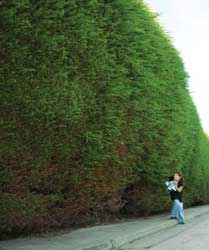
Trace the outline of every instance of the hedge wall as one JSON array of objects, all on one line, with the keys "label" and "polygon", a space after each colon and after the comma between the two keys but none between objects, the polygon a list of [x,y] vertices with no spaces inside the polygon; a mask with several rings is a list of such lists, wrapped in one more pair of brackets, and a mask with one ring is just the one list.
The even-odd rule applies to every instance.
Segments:
[{"label": "hedge wall", "polygon": [[187,205],[207,201],[209,193],[209,142],[202,130],[196,109],[189,94],[188,85],[188,78],[181,59],[167,34],[159,25],[154,14],[150,12],[142,0],[38,0],[0,0],[0,11],[0,83],[1,113],[0,172],[0,234],[33,232],[108,219],[117,215],[139,215],[167,209],[169,205],[169,198],[165,190],[164,183],[166,176],[177,170],[182,172],[191,185],[185,187]]}]

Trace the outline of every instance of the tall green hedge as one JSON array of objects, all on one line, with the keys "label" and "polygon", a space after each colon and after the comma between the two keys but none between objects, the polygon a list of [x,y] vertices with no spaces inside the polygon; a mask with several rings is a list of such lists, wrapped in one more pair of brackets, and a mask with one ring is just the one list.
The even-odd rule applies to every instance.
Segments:
[{"label": "tall green hedge", "polygon": [[169,38],[156,21],[156,17],[141,0],[38,0],[1,0],[0,5],[0,48],[0,61],[1,135],[3,139],[0,143],[0,233],[5,234],[38,231],[107,219],[118,214],[139,214],[168,209],[168,198],[164,185],[165,178],[178,169],[192,185],[185,188],[187,204],[207,201],[209,193],[209,142],[202,130],[196,110],[188,91],[188,78],[181,59]]}]

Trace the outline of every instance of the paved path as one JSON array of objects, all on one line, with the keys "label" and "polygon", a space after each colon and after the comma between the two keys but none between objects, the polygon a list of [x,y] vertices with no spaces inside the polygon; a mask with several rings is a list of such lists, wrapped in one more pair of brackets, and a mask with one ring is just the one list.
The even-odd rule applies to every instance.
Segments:
[{"label": "paved path", "polygon": [[185,210],[186,225],[178,225],[176,221],[169,219],[169,214],[163,214],[161,215],[118,223],[113,224],[96,226],[75,230],[73,232],[55,236],[51,235],[47,235],[40,237],[28,237],[11,240],[0,241],[0,250],[111,250],[115,249],[128,250],[143,250],[147,249],[154,250],[162,250],[166,249],[173,250],[203,250],[209,250],[209,205],[191,208]]},{"label": "paved path", "polygon": [[209,217],[208,213],[203,215],[195,218],[191,221],[184,225],[177,225],[168,229],[157,232],[142,239],[135,241],[124,246],[119,249],[124,250],[169,250],[209,250]]}]

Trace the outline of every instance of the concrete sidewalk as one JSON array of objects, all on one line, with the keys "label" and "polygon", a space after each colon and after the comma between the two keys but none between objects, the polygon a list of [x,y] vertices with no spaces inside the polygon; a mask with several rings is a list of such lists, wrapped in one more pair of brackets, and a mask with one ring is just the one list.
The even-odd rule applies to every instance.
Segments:
[{"label": "concrete sidewalk", "polygon": [[[164,214],[159,216],[153,216],[143,219],[138,219],[133,221],[121,223],[106,225],[102,225],[81,229],[76,230],[70,233],[65,234],[57,236],[49,236],[26,238],[21,238],[13,240],[0,241],[0,250],[107,250],[118,249],[122,246],[126,244],[147,236],[156,232],[175,226],[179,226],[175,220],[170,220],[168,214]],[[205,214],[209,214],[209,205],[205,205],[207,206],[202,206],[191,208],[185,210],[185,216],[186,222],[194,218]]]}]

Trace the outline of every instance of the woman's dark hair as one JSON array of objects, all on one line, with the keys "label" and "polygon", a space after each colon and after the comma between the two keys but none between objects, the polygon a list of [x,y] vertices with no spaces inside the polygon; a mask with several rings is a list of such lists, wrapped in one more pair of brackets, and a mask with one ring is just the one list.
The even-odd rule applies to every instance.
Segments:
[{"label": "woman's dark hair", "polygon": [[181,178],[182,176],[180,172],[179,172],[175,172],[175,174],[178,174]]},{"label": "woman's dark hair", "polygon": [[181,174],[179,173],[181,172],[175,172],[173,176],[168,177],[168,181],[170,181],[174,180],[174,175],[177,174],[181,177],[179,183],[179,184],[183,185],[183,178]]},{"label": "woman's dark hair", "polygon": [[175,172],[175,174],[178,174],[181,178],[179,182],[180,185],[183,185],[183,178],[181,173],[179,172]]}]

